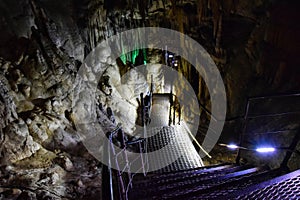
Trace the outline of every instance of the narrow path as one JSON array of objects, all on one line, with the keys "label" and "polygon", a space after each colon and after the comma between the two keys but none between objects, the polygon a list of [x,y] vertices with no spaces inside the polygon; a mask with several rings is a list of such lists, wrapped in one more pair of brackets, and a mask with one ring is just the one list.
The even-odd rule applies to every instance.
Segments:
[{"label": "narrow path", "polygon": [[148,143],[147,147],[148,152],[158,151],[160,149],[164,147],[169,148],[167,153],[158,154],[156,158],[151,159],[150,165],[155,165],[159,166],[163,160],[174,160],[171,158],[178,158],[177,160],[168,166],[158,171],[172,171],[189,169],[203,166],[203,163],[198,153],[195,149],[184,125],[185,122],[182,122],[181,125],[168,126],[169,120],[169,112],[170,106],[169,99],[169,95],[165,94],[154,94],[153,97],[151,117],[151,123],[147,127],[148,137]]},{"label": "narrow path", "polygon": [[170,102],[169,100],[170,98],[168,94],[154,94],[152,100],[151,122],[149,125],[149,127],[153,127],[168,126],[169,120]]}]

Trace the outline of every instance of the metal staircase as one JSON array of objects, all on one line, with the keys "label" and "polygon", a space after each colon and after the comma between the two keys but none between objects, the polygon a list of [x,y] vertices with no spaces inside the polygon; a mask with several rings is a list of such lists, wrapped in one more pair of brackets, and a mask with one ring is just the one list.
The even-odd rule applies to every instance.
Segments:
[{"label": "metal staircase", "polygon": [[[159,102],[167,97],[164,95],[158,95],[154,97],[160,105],[153,105],[152,115],[157,119],[152,119],[147,132],[149,137],[124,144],[124,149],[138,144],[138,152],[143,153],[156,151],[168,145],[169,149],[169,154],[158,154],[159,156],[151,159],[147,158],[142,159],[141,165],[142,173],[130,174],[123,171],[115,170],[110,170],[110,181],[103,182],[103,184],[108,183],[110,187],[103,185],[103,199],[137,200],[170,199],[174,200],[181,199],[254,199],[300,199],[300,169],[291,173],[287,167],[272,168],[265,166],[260,166],[249,164],[243,165],[239,163],[228,163],[210,166],[204,166],[201,159],[194,148],[191,139],[186,131],[183,127],[184,121],[176,124],[170,124],[170,119],[174,118],[166,115],[165,113],[172,114],[166,104]],[[173,157],[179,157],[173,162],[164,168],[151,172],[147,172],[147,168],[150,166],[154,168],[162,162]],[[289,146],[293,150],[298,141],[297,139]],[[287,153],[286,157],[283,162],[285,165],[291,153]],[[238,161],[242,155],[240,150],[236,161]],[[298,139],[300,132],[298,132],[293,136]],[[242,139],[246,139],[245,132]],[[114,160],[114,154],[110,159]],[[248,112],[245,118],[249,117]]]},{"label": "metal staircase", "polygon": [[151,174],[145,177],[137,176],[133,182],[132,188],[129,193],[128,199],[143,199],[147,200],[154,199],[188,199],[186,200],[195,199],[300,199],[300,170],[282,175],[282,170],[271,170],[265,167],[238,166],[238,165],[223,164],[218,166],[210,167],[209,168],[205,167],[178,172]]}]

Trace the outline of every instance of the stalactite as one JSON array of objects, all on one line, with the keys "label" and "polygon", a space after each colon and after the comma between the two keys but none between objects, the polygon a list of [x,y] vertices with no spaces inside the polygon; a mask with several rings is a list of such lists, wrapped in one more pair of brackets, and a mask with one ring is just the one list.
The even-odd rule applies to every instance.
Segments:
[{"label": "stalactite", "polygon": [[223,15],[220,15],[218,23],[218,27],[215,42],[216,40],[216,43],[215,50],[217,54],[222,54],[221,46],[222,28],[222,23]]},{"label": "stalactite", "polygon": [[148,0],[138,0],[138,6],[141,17],[142,15],[142,19],[143,21],[145,20],[148,6]]},{"label": "stalactite", "polygon": [[208,0],[202,0],[198,2],[198,20],[201,25],[202,20],[206,18],[208,14],[209,4],[208,6],[209,2]]}]

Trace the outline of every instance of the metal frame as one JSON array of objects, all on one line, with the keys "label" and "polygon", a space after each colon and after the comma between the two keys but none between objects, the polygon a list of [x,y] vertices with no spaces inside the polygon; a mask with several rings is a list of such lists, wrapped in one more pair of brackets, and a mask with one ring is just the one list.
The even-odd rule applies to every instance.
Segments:
[{"label": "metal frame", "polygon": [[[242,146],[245,139],[246,134],[248,125],[249,119],[279,116],[288,116],[296,113],[300,113],[300,109],[299,111],[291,112],[286,112],[267,114],[258,114],[251,116],[249,114],[250,103],[253,101],[258,100],[266,100],[278,98],[287,98],[300,97],[300,93],[295,93],[297,94],[290,94],[278,95],[270,96],[252,97],[248,99],[245,113],[244,117],[244,121],[242,133],[240,134],[239,141],[239,146]],[[287,150],[285,157],[281,164],[281,168],[287,168],[287,164],[293,153],[294,152],[297,145],[300,140],[300,129],[295,135]],[[236,159],[236,163],[240,165],[241,153],[242,149],[239,148],[237,154]],[[292,131],[290,130],[282,130],[278,131],[271,131],[275,133],[280,133],[284,131]]]}]

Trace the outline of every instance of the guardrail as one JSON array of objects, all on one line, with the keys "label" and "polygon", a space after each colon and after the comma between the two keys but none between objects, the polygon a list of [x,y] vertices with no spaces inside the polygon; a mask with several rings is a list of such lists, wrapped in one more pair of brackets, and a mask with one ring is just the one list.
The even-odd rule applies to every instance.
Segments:
[{"label": "guardrail", "polygon": [[[144,127],[144,138],[131,141],[126,141],[126,137],[119,123],[114,130],[106,134],[106,137],[108,137],[108,142],[105,142],[103,148],[103,153],[105,153],[105,157],[107,160],[108,165],[103,165],[102,176],[102,188],[103,190],[102,195],[103,199],[112,200],[127,200],[128,198],[127,194],[129,189],[132,187],[132,180],[134,175],[130,171],[130,167],[136,162],[140,160],[141,162],[141,168],[136,171],[142,171],[144,175],[146,175],[148,163],[147,157],[144,156],[147,149],[147,133]],[[139,156],[129,162],[127,151],[129,147],[139,152]],[[125,166],[122,170],[118,162],[120,156],[122,156],[122,160],[126,162]],[[119,146],[122,150],[116,153],[115,146],[115,142],[119,142]],[[107,109],[111,111],[108,111],[110,119],[114,118],[111,109]],[[111,168],[113,161],[116,169]],[[143,119],[143,123],[145,127],[145,119]],[[141,112],[145,113],[143,108]]]},{"label": "guardrail", "polygon": [[[239,146],[244,146],[245,141],[249,135],[247,128],[248,128],[250,119],[263,120],[263,119],[267,120],[274,117],[280,117],[287,118],[293,115],[300,115],[300,110],[286,111],[286,110],[289,105],[293,110],[293,105],[297,109],[300,103],[300,94],[289,94],[287,95],[266,96],[258,97],[253,97],[248,99],[245,113],[244,118],[244,123],[242,132],[239,139]],[[294,129],[286,129],[282,130],[278,130],[268,131],[264,132],[252,133],[252,136],[258,135],[269,134],[273,134],[290,133],[294,131],[297,131],[294,136],[288,147],[276,146],[276,149],[285,150],[286,153],[281,163],[281,168],[287,168],[287,165],[293,153],[296,152],[296,147],[300,140],[300,130]],[[236,164],[240,164],[240,160],[242,156],[241,153],[246,150],[242,148],[238,148],[236,160]],[[272,103],[279,111],[268,113],[270,111],[266,110],[266,105],[273,108]],[[280,106],[274,104],[277,102]],[[264,107],[263,103],[267,103]],[[263,111],[256,111],[260,109]],[[285,103],[290,102],[288,105]]]},{"label": "guardrail", "polygon": [[[102,174],[103,180],[103,199],[113,200],[116,199],[123,200],[128,199],[127,195],[128,191],[131,186],[132,179],[134,175],[130,171],[130,166],[139,160],[141,161],[141,169],[144,175],[146,176],[148,164],[148,158],[144,155],[147,151],[147,132],[146,125],[150,123],[151,118],[151,113],[153,90],[153,76],[151,76],[151,83],[150,92],[144,97],[143,93],[140,94],[141,117],[142,125],[144,128],[143,134],[143,138],[132,141],[125,141],[125,135],[120,125],[117,125],[116,129],[106,134],[109,140],[109,144],[105,143],[104,146],[104,151],[107,155],[107,159],[108,166],[104,165]],[[140,153],[138,157],[133,160],[129,163],[127,154],[127,150],[129,146],[133,146],[138,145],[136,149]],[[124,156],[126,163],[125,168],[121,170],[119,166],[118,160],[118,156]],[[115,139],[120,142],[120,146],[122,150],[116,154],[114,143]],[[108,108],[108,112],[109,118],[114,120],[113,114],[110,108]],[[115,161],[116,170],[111,168],[111,163]],[[115,179],[117,184],[113,184]],[[117,185],[117,189],[113,186]],[[126,169],[127,173],[124,173]]]}]

